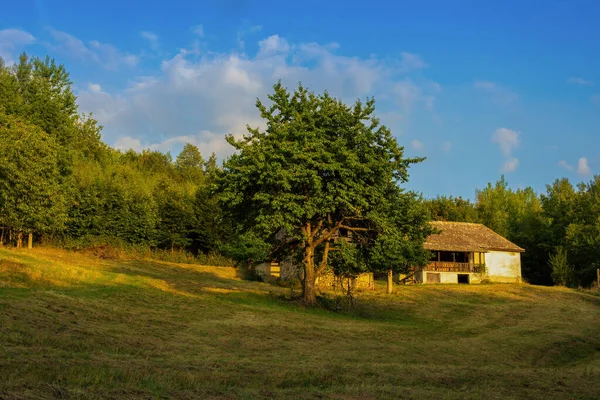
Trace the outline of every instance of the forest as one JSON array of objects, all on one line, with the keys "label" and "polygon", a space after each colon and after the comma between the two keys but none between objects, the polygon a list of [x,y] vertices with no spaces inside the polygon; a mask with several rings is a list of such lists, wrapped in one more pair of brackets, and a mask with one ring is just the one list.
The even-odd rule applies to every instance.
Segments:
[{"label": "forest", "polygon": [[[238,173],[249,166],[238,154],[220,164],[215,155],[203,155],[194,144],[187,144],[176,157],[156,151],[119,151],[102,142],[102,121],[80,112],[67,70],[50,58],[30,57],[23,53],[16,65],[6,65],[0,58],[0,244],[22,247],[31,235],[34,245],[47,245],[74,249],[97,248],[121,248],[167,258],[214,264],[264,261],[274,250],[273,239],[248,225],[252,221],[261,228],[291,232],[294,219],[288,215],[300,216],[305,210],[297,210],[303,198],[287,198],[271,211],[269,223],[266,214],[252,214],[252,204],[235,190],[250,191]],[[523,278],[531,284],[585,287],[593,284],[600,257],[600,175],[590,181],[574,184],[565,178],[549,183],[544,193],[536,193],[532,188],[512,189],[504,177],[475,192],[474,201],[448,196],[429,199],[388,186],[377,196],[398,200],[385,203],[386,211],[377,210],[367,226],[359,214],[343,215],[327,229],[317,234],[302,230],[304,237],[325,237],[333,233],[333,226],[361,233],[376,224],[380,236],[368,238],[371,248],[384,249],[369,255],[371,262],[392,262],[378,258],[399,241],[386,243],[385,238],[408,238],[415,243],[422,243],[423,235],[408,230],[408,226],[424,226],[429,219],[482,223],[525,249],[522,259]],[[392,146],[389,132],[376,128],[365,129],[365,137],[374,138],[397,153],[398,164],[386,169],[377,163],[384,155],[374,152],[363,174],[375,174],[380,181],[406,182],[408,164],[427,160],[402,158],[402,148]],[[348,117],[345,123],[354,128],[354,118],[373,118],[374,107],[368,102],[360,107],[343,107],[325,95],[317,98],[300,88],[292,98],[297,106],[329,108]],[[322,217],[325,224],[348,204],[342,202],[348,190],[364,199],[364,208],[375,202],[374,194],[360,192],[361,187],[327,194],[327,202],[306,203],[316,209],[330,207],[332,195],[337,205]],[[327,265],[327,249],[320,253],[305,243],[305,253],[316,259],[305,262]],[[405,264],[420,257],[413,246],[400,246],[397,253]],[[280,85],[271,97],[283,109],[293,106]],[[283,123],[258,101],[259,110],[272,126]],[[239,152],[251,154],[250,144],[227,139]],[[338,249],[329,259],[339,265],[349,250]],[[263,195],[259,200],[274,205],[279,198],[276,191]],[[407,229],[389,233],[391,228],[383,219],[395,221]],[[285,134],[273,128],[268,133],[274,137]],[[365,163],[356,161],[354,177]],[[312,182],[312,176],[304,176],[302,182]],[[250,132],[256,137],[266,137],[261,132]],[[240,215],[251,215],[253,219],[240,219]],[[277,182],[269,182],[270,187],[277,189]]]}]

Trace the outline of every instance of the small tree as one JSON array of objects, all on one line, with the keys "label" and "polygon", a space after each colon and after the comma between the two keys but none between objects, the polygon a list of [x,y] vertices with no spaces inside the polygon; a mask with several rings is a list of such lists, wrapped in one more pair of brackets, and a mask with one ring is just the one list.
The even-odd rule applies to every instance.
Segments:
[{"label": "small tree", "polygon": [[343,291],[344,290],[349,302],[352,302],[352,295],[356,278],[362,273],[366,272],[368,268],[364,246],[353,243],[349,243],[344,240],[340,240],[335,246],[335,250],[331,253],[329,262],[332,268],[332,271],[338,280]]},{"label": "small tree", "polygon": [[252,228],[266,239],[275,242],[277,234],[284,232],[282,245],[290,251],[301,252],[304,270],[303,287],[303,301],[310,305],[316,303],[315,280],[327,266],[332,237],[341,229],[356,233],[367,233],[376,226],[376,219],[381,219],[380,209],[387,209],[389,189],[408,180],[408,166],[423,159],[404,158],[403,151],[389,130],[374,116],[375,104],[372,99],[349,106],[327,94],[317,95],[308,91],[300,84],[292,95],[278,82],[269,98],[273,103],[269,108],[258,99],[256,105],[268,125],[265,131],[248,127],[249,134],[238,140],[230,135],[226,139],[238,151],[224,163],[218,182],[223,206],[247,229]]},{"label": "small tree", "polygon": [[177,157],[175,163],[176,168],[185,180],[195,181],[198,184],[203,182],[204,178],[204,174],[203,167],[205,162],[197,146],[187,143],[186,143],[180,154]]},{"label": "small tree", "polygon": [[235,236],[234,239],[225,244],[221,247],[221,251],[227,256],[235,260],[237,266],[249,269],[253,264],[267,260],[269,256],[269,245],[253,232],[249,231],[242,234]]},{"label": "small tree", "polygon": [[429,216],[426,205],[419,196],[412,192],[402,192],[399,188],[393,187],[386,196],[388,200],[384,205],[374,221],[377,223],[372,240],[368,245],[368,258],[372,269],[379,272],[387,272],[387,293],[391,294],[393,290],[393,273],[408,273],[414,267],[425,266],[431,257],[431,252],[424,249],[423,244],[427,237],[434,232],[432,226],[428,224]]},{"label": "small tree", "polygon": [[567,286],[571,286],[573,279],[573,271],[571,267],[568,263],[567,253],[565,249],[559,246],[556,249],[554,254],[550,255],[549,262],[552,269],[552,279],[556,285]]}]

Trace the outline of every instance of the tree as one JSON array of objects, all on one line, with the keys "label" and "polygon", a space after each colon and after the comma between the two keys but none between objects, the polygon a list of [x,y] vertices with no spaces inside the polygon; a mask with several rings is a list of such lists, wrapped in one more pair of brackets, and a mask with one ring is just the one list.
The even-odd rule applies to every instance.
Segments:
[{"label": "tree", "polygon": [[[351,301],[355,280],[361,273],[368,271],[369,267],[367,261],[364,243],[352,243],[345,240],[339,240],[336,244],[336,251],[331,252],[329,263],[335,276],[340,279],[341,287],[345,290],[349,300]],[[344,288],[344,282],[346,285]]]},{"label": "tree", "polygon": [[175,248],[181,250],[188,246],[191,242],[189,234],[194,224],[193,201],[193,196],[186,192],[185,184],[174,185],[167,182],[161,182],[155,190],[155,198],[157,203],[160,220],[157,231],[158,235],[158,245],[169,249],[173,255]]},{"label": "tree", "polygon": [[550,255],[549,259],[549,263],[552,270],[552,279],[556,285],[569,286],[572,284],[573,275],[572,273],[572,269],[568,263],[567,254],[564,248],[559,246],[556,250],[554,254]]},{"label": "tree", "polygon": [[572,286],[589,286],[596,279],[596,271],[599,265],[600,249],[600,176],[596,175],[589,183],[580,183],[574,199],[573,216],[571,220],[562,222],[562,224],[568,222],[563,240],[569,257],[569,263],[573,269]]},{"label": "tree", "polygon": [[231,222],[227,220],[219,204],[217,196],[213,195],[211,187],[200,187],[196,192],[193,205],[194,219],[194,225],[190,231],[190,237],[192,240],[192,250],[195,252],[209,253],[219,251],[222,246],[231,236]]},{"label": "tree", "polygon": [[211,182],[215,180],[218,172],[219,171],[219,167],[217,165],[217,161],[216,154],[213,152],[209,158],[205,163],[204,168],[205,166],[205,172],[211,181]]},{"label": "tree", "polygon": [[117,158],[116,162],[103,165],[96,163],[81,164],[74,174],[76,189],[74,195],[74,203],[69,211],[70,215],[68,229],[69,235],[76,238],[87,236],[110,237],[133,243],[140,243],[148,245],[155,245],[157,227],[160,220],[158,209],[153,191],[154,179],[149,173],[144,174],[124,159]]},{"label": "tree", "polygon": [[327,266],[332,237],[341,229],[351,232],[366,232],[372,229],[370,223],[382,218],[380,211],[388,200],[387,196],[391,188],[408,180],[408,166],[423,159],[403,158],[403,149],[385,126],[374,116],[376,102],[372,99],[349,106],[325,93],[321,95],[312,94],[300,84],[292,95],[278,82],[269,96],[272,104],[269,108],[258,99],[256,105],[268,125],[265,131],[248,127],[249,134],[238,140],[229,134],[227,141],[238,151],[224,163],[218,182],[222,204],[244,227],[254,229],[272,243],[276,243],[278,234],[284,241],[278,245],[301,253],[304,271],[303,286],[303,300],[308,305],[316,303],[315,280]]},{"label": "tree", "polygon": [[58,148],[54,138],[46,134],[43,130],[36,126],[28,124],[12,116],[4,114],[0,109],[0,218],[3,226],[17,233],[17,246],[21,247],[23,233],[37,233],[62,231],[66,217],[66,206],[58,180]]},{"label": "tree", "polygon": [[198,148],[190,143],[186,143],[181,153],[177,156],[175,164],[176,168],[180,173],[184,179],[189,180],[196,181],[199,183],[203,180],[204,176],[203,166],[205,162]]},{"label": "tree", "polygon": [[493,186],[490,182],[485,189],[476,191],[476,208],[481,222],[489,228],[502,236],[507,237],[509,233],[509,196],[511,193],[508,183],[503,176]]},{"label": "tree", "polygon": [[400,273],[407,274],[412,267],[425,266],[431,258],[431,252],[424,249],[423,243],[434,231],[429,223],[429,213],[421,197],[412,192],[403,192],[397,187],[392,187],[386,197],[387,201],[381,204],[386,208],[380,209],[378,215],[373,219],[375,225],[371,232],[373,238],[367,246],[369,263],[374,271],[387,272],[388,279],[387,284],[387,293],[391,294],[393,290],[393,273]]},{"label": "tree", "polygon": [[425,203],[430,211],[432,219],[440,221],[467,222],[478,222],[478,215],[474,205],[470,200],[466,200],[460,197],[444,196],[439,196],[435,198],[426,200]]},{"label": "tree", "polygon": [[47,134],[53,137],[58,145],[59,172],[61,176],[69,175],[71,171],[73,154],[79,151],[77,140],[73,140],[76,134],[76,127],[74,123],[78,117],[77,110],[76,97],[71,89],[72,84],[68,73],[63,65],[57,65],[54,60],[49,57],[43,59],[36,57],[29,57],[24,52],[20,57],[18,63],[9,68],[9,73],[14,81],[11,85],[16,88],[15,96],[10,95],[11,101],[5,104],[6,112],[39,127]]}]

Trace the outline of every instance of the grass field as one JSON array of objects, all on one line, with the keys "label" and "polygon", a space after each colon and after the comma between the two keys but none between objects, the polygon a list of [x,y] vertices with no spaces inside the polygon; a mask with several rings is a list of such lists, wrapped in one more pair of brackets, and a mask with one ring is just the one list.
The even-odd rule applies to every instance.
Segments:
[{"label": "grass field", "polygon": [[306,309],[283,298],[289,289],[239,279],[234,268],[171,264],[151,261],[103,260],[51,249],[0,250],[0,399],[95,398],[134,399],[162,398],[263,399],[386,399],[390,398],[489,399],[600,399],[600,297],[595,293],[524,285],[438,286],[399,286],[395,295],[385,296],[383,286],[374,292],[360,294],[354,311],[337,313],[320,309]]}]

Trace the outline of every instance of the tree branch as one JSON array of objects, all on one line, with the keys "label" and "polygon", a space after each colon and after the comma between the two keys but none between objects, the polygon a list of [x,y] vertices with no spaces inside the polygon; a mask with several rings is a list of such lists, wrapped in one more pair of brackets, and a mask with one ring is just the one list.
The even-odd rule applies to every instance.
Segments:
[{"label": "tree branch", "polygon": [[319,220],[319,222],[317,226],[313,230],[311,234],[311,241],[313,241],[316,235],[320,230],[321,229],[323,224],[323,220]]},{"label": "tree branch", "polygon": [[341,225],[340,228],[346,229],[350,231],[369,231],[369,229],[368,228],[354,227],[347,226]]},{"label": "tree branch", "polygon": [[323,271],[327,265],[329,248],[330,246],[330,242],[326,240],[322,259],[320,264],[316,272],[316,276],[320,276],[320,275]]},{"label": "tree branch", "polygon": [[319,245],[325,241],[330,239],[333,234],[338,231],[341,226],[342,226],[345,219],[346,218],[342,218],[334,227],[327,231],[322,235],[315,241],[314,242],[315,247]]}]

